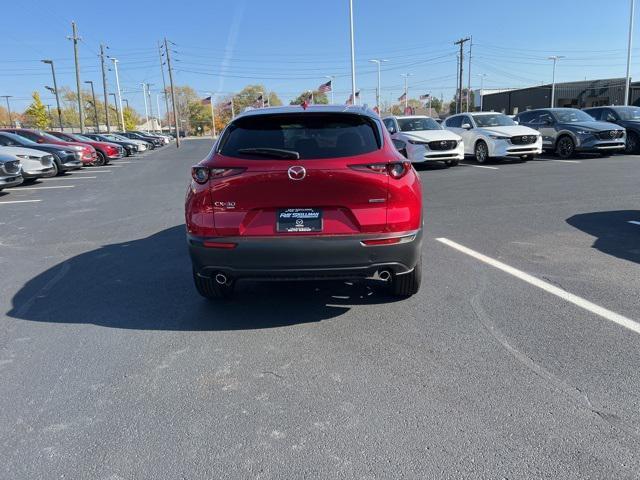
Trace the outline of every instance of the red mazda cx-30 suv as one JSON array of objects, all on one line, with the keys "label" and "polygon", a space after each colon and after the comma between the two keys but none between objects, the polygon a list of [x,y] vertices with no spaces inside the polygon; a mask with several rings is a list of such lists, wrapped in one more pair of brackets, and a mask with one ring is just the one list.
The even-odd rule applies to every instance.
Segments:
[{"label": "red mazda cx-30 suv", "polygon": [[192,168],[192,181],[187,191],[185,210],[188,242],[196,288],[206,298],[229,297],[237,279],[348,279],[372,277],[388,283],[395,295],[408,296],[418,292],[421,277],[422,201],[420,180],[412,165],[396,150],[378,115],[362,107],[312,106],[305,109],[298,107],[280,107],[252,110],[240,115],[227,126],[207,158]]}]

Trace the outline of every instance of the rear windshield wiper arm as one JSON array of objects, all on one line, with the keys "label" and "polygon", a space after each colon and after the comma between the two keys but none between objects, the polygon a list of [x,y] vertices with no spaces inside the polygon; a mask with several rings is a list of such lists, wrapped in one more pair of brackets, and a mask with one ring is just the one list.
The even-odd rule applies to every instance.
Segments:
[{"label": "rear windshield wiper arm", "polygon": [[251,154],[286,159],[300,159],[300,154],[296,151],[265,147],[263,148],[246,148],[238,149],[237,152],[243,154]]}]

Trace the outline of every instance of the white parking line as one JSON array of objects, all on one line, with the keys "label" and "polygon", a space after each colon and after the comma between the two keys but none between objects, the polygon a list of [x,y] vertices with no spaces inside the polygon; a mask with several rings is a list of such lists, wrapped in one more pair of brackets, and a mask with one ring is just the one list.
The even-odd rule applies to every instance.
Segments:
[{"label": "white parking line", "polygon": [[118,165],[110,164],[109,163],[108,168],[125,168],[121,165]]},{"label": "white parking line", "polygon": [[554,159],[551,161],[563,163],[568,163],[577,164],[581,163],[581,161],[573,160],[562,160]]},{"label": "white parking line", "polygon": [[74,171],[73,174],[84,174],[103,173],[113,173],[109,170],[88,170],[86,171]]},{"label": "white parking line", "polygon": [[27,200],[7,201],[0,201],[0,205],[5,204],[10,204],[29,203],[40,202],[43,200],[38,199],[36,200]]},{"label": "white parking line", "polygon": [[640,221],[628,221],[628,223],[638,225],[640,225]]},{"label": "white parking line", "polygon": [[129,164],[133,162],[129,161],[123,161],[117,160],[117,163],[120,164]]},{"label": "white parking line", "polygon": [[640,334],[640,323],[591,302],[567,291],[524,272],[455,242],[446,238],[436,238],[436,240],[446,245],[524,281],[575,305],[632,331],[636,333]]},{"label": "white parking line", "polygon": [[95,179],[98,177],[94,176],[88,176],[74,177],[71,176],[67,177],[62,177],[48,178],[47,181],[57,181],[68,180],[87,179]]},{"label": "white parking line", "polygon": [[497,167],[483,166],[479,165],[465,164],[458,164],[461,166],[471,167],[478,168],[491,169],[495,170],[499,170],[499,168]]},{"label": "white parking line", "polygon": [[27,187],[20,187],[14,190],[16,193],[22,191],[44,190],[47,189],[60,189],[73,188],[76,186],[72,185],[64,185],[62,186],[49,186]]}]

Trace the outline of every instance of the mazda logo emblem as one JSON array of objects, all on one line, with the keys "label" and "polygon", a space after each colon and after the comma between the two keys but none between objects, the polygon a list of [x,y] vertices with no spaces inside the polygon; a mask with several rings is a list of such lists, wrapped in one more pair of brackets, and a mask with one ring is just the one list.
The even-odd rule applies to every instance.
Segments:
[{"label": "mazda logo emblem", "polygon": [[306,174],[306,169],[302,166],[293,166],[288,169],[288,177],[292,180],[301,180],[305,178]]},{"label": "mazda logo emblem", "polygon": [[613,130],[609,132],[611,133],[610,134],[611,138],[615,138],[615,137],[617,134],[618,133],[614,130]]},{"label": "mazda logo emblem", "polygon": [[440,145],[443,146],[447,145],[447,142],[443,140],[443,141],[440,142]]}]

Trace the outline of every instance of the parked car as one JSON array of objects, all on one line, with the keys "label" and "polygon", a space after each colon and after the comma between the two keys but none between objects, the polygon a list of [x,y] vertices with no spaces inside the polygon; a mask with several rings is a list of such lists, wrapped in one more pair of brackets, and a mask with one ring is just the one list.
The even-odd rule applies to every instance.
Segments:
[{"label": "parked car", "polygon": [[542,152],[542,142],[538,132],[528,127],[519,125],[506,115],[494,112],[471,112],[449,116],[444,123],[446,128],[461,136],[464,142],[465,154],[475,156],[477,163],[484,163],[493,158],[515,156],[524,161],[531,159]]},{"label": "parked car", "polygon": [[587,108],[583,110],[598,121],[613,123],[623,127],[626,131],[625,153],[629,154],[636,153],[640,153],[640,108],[633,106],[606,106],[602,107]]},{"label": "parked car", "polygon": [[21,174],[21,166],[20,159],[12,155],[8,154],[0,153],[0,191],[5,188],[11,187],[19,185],[23,182],[23,178]]},{"label": "parked car", "polygon": [[250,110],[236,117],[225,130],[207,158],[192,168],[192,181],[187,193],[185,209],[188,241],[193,267],[193,276],[198,293],[207,298],[227,297],[232,294],[236,280],[247,278],[275,280],[376,278],[388,284],[395,295],[408,296],[418,292],[421,277],[422,201],[420,180],[411,163],[396,150],[378,115],[365,107],[328,105],[303,108],[295,106]]},{"label": "parked car", "polygon": [[382,120],[398,150],[413,163],[432,162],[443,162],[448,166],[458,165],[459,161],[464,159],[464,145],[461,137],[453,132],[446,130],[432,118],[425,116],[390,116]]},{"label": "parked car", "polygon": [[567,159],[572,157],[578,152],[596,152],[606,156],[614,152],[624,150],[626,139],[625,130],[617,125],[605,122],[596,121],[592,116],[580,110],[572,108],[550,108],[525,111],[518,114],[517,118],[520,123],[535,129],[541,134],[544,149],[554,151],[559,158]]},{"label": "parked car", "polygon": [[97,156],[95,163],[95,165],[100,166],[107,165],[111,159],[112,160],[122,158],[125,154],[124,148],[121,146],[113,143],[98,141],[83,135],[64,133],[55,131],[46,132],[65,141],[83,143],[91,146],[96,150]]},{"label": "parked car", "polygon": [[152,148],[152,144],[150,142],[129,138],[117,134],[111,133],[101,134],[104,137],[109,141],[120,142],[129,142],[134,144],[137,148],[138,153],[146,151]]},{"label": "parked car", "polygon": [[161,147],[163,145],[163,141],[161,139],[154,137],[133,132],[119,132],[116,134],[123,136],[127,138],[140,140],[148,142],[153,145],[153,148]]},{"label": "parked car", "polygon": [[138,152],[138,146],[130,140],[122,141],[108,138],[102,134],[94,134],[89,133],[82,135],[88,138],[100,142],[105,143],[109,143],[118,145],[123,148],[125,156],[131,156]]},{"label": "parked car", "polygon": [[164,135],[152,132],[133,131],[133,133],[137,133],[141,135],[144,135],[159,139],[161,140],[163,145],[166,145],[170,143],[170,140]]},{"label": "parked car", "polygon": [[81,159],[82,155],[81,147],[78,149],[66,147],[60,145],[46,144],[39,144],[19,135],[4,131],[0,131],[0,146],[23,147],[53,154],[55,174],[62,174],[67,171],[81,168],[83,164]]},{"label": "parked car", "polygon": [[20,159],[22,170],[22,176],[25,182],[32,182],[39,178],[55,176],[57,172],[54,166],[54,159],[52,154],[38,150],[28,148],[12,146],[1,146],[0,153],[5,154],[12,155]]},{"label": "parked car", "polygon": [[42,130],[22,129],[13,128],[1,130],[22,136],[39,144],[51,144],[63,146],[68,150],[74,150],[80,152],[83,165],[94,165],[97,159],[97,155],[95,149],[90,145],[78,142],[65,141]]}]

